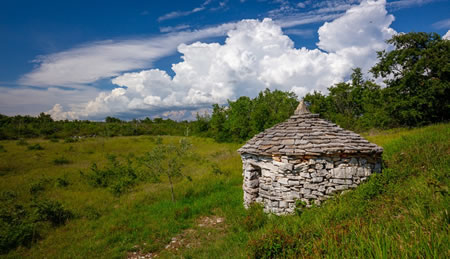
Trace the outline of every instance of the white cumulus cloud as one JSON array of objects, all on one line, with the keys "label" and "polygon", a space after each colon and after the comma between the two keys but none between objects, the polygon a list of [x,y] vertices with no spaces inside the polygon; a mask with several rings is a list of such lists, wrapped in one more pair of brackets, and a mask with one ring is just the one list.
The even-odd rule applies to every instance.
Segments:
[{"label": "white cumulus cloud", "polygon": [[129,40],[115,41],[111,40],[95,42],[65,51],[40,57],[33,61],[38,65],[33,71],[23,76],[19,81],[21,84],[26,85],[44,87],[54,86],[58,87],[63,86],[81,88],[87,84],[92,83],[98,80],[120,75],[122,72],[152,66],[152,62],[174,52],[179,44],[185,42],[190,42],[204,38],[224,35],[230,29],[235,25],[231,23],[199,30],[176,32],[163,35],[163,36]]},{"label": "white cumulus cloud", "polygon": [[175,114],[191,114],[185,110],[203,109],[214,103],[224,103],[229,99],[235,99],[242,95],[253,96],[265,88],[293,91],[301,96],[314,90],[325,91],[330,86],[347,78],[354,67],[362,67],[365,71],[376,62],[376,51],[387,48],[385,40],[390,38],[396,32],[389,26],[395,18],[385,10],[386,1],[363,1],[360,5],[350,8],[345,14],[331,22],[325,24],[318,30],[319,36],[318,49],[295,48],[291,39],[284,34],[280,26],[270,19],[258,20],[243,20],[237,23],[233,29],[229,30],[224,44],[195,42],[191,44],[180,44],[177,49],[182,55],[182,61],[171,66],[175,74],[172,78],[165,71],[154,69],[122,74],[111,81],[119,87],[109,92],[103,92],[81,109],[72,109],[68,112],[61,110],[59,106],[48,112],[54,117],[75,116],[81,118],[90,118],[118,114],[143,114],[156,111],[167,112],[183,111]]},{"label": "white cumulus cloud", "polygon": [[443,36],[442,37],[443,39],[450,40],[450,30],[448,30],[446,34]]}]

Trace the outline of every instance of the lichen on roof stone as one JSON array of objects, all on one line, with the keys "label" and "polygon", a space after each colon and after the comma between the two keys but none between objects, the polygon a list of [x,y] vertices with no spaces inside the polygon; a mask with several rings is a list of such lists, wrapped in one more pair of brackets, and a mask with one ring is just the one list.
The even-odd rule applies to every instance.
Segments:
[{"label": "lichen on roof stone", "polygon": [[318,114],[310,113],[302,100],[294,113],[289,119],[270,128],[256,135],[237,151],[242,154],[244,153],[269,156],[274,155],[302,156],[305,155],[330,155],[338,153],[345,153],[352,154],[356,153],[371,154],[381,154],[383,149],[375,144],[369,142],[358,134],[348,130],[344,130],[335,124],[326,120],[319,118]]}]

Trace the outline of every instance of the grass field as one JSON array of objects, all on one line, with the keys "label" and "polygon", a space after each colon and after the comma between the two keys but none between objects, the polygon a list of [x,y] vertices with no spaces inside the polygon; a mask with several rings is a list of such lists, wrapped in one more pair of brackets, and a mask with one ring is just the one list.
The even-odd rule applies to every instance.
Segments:
[{"label": "grass field", "polygon": [[[135,160],[155,145],[155,137],[145,136],[138,137],[86,138],[73,143],[55,142],[40,139],[0,142],[0,171],[1,211],[0,240],[4,257],[91,258],[121,258],[152,253],[164,258],[217,258],[330,257],[334,258],[351,257],[419,257],[450,258],[449,244],[448,186],[450,167],[450,124],[441,124],[411,130],[403,129],[365,134],[366,138],[384,147],[385,168],[382,174],[371,177],[369,181],[355,190],[336,197],[320,207],[306,210],[299,215],[282,217],[265,215],[256,207],[248,211],[242,207],[242,189],[241,162],[236,150],[241,144],[219,144],[209,139],[189,138],[194,147],[186,160],[184,174],[191,177],[178,179],[174,185],[176,202],[171,201],[168,182],[163,176],[160,181],[154,181],[143,168]],[[115,155],[124,167],[128,158],[137,176],[130,188],[118,195],[107,188],[94,187],[85,176],[91,172],[90,168],[93,162],[101,169],[107,166],[108,155]],[[163,137],[163,143],[178,143],[180,137]],[[27,245],[17,246],[6,241],[14,239]],[[30,234],[25,241],[18,237]]]}]

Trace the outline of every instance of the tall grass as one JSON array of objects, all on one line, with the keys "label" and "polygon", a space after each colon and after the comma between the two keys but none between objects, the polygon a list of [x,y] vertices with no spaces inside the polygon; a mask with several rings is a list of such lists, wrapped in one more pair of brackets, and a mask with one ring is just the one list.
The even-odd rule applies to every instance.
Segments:
[{"label": "tall grass", "polygon": [[[25,257],[122,258],[132,251],[143,253],[156,252],[163,258],[181,257],[190,258],[315,257],[381,257],[385,258],[408,257],[450,258],[448,232],[448,186],[450,167],[450,124],[440,124],[419,129],[382,132],[366,136],[369,140],[383,145],[385,167],[383,173],[372,177],[357,189],[338,196],[318,207],[305,210],[299,215],[281,217],[263,215],[257,207],[246,211],[242,205],[242,189],[241,162],[236,150],[240,144],[219,144],[209,139],[191,138],[194,153],[185,163],[185,173],[192,178],[192,182],[185,179],[176,182],[177,201],[172,203],[167,182],[141,178],[146,173],[137,167],[138,181],[125,193],[119,196],[113,194],[107,189],[94,187],[80,174],[80,170],[86,172],[94,162],[100,168],[107,166],[107,155],[114,155],[124,163],[126,157],[136,157],[149,150],[155,143],[155,139],[150,137],[87,138],[74,143],[59,143],[37,139],[27,141],[32,145],[39,144],[46,147],[41,151],[27,151],[27,147],[11,141],[2,141],[1,145],[9,152],[0,152],[0,191],[14,193],[17,204],[27,204],[37,197],[42,200],[58,202],[73,214],[57,227],[50,224],[40,226],[40,236],[28,247],[18,247],[3,255],[7,257]],[[172,238],[189,230],[193,232],[191,238],[194,245],[173,250],[164,249]],[[225,218],[223,228],[205,230],[197,226],[200,217],[215,215]],[[163,137],[163,143],[176,143],[181,139],[177,137]],[[70,160],[70,164],[54,162],[61,157]],[[29,193],[32,186],[40,186],[35,194]]]}]

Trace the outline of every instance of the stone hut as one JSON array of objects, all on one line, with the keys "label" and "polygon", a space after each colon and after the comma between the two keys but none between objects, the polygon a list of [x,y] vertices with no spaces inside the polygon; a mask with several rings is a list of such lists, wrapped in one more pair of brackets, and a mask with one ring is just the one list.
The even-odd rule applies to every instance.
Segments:
[{"label": "stone hut", "polygon": [[243,172],[244,206],[247,207],[255,201],[264,205],[264,211],[280,215],[294,212],[296,200],[303,200],[309,207],[313,202],[318,205],[323,201],[331,197],[334,193],[356,187],[374,172],[381,172],[381,155],[384,149],[374,144],[369,142],[358,134],[341,128],[335,124],[320,118],[318,114],[313,114],[308,111],[306,105],[301,101],[294,114],[286,121],[278,124],[256,135],[237,151],[241,154],[243,165]]}]

